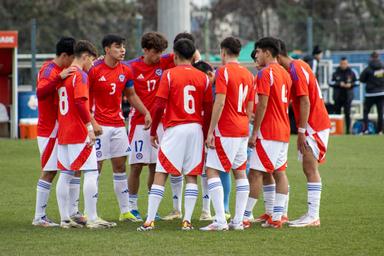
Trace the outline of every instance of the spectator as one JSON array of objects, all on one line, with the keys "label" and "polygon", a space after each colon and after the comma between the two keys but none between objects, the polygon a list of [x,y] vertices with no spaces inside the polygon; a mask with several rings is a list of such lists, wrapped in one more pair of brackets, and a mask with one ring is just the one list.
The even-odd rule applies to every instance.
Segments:
[{"label": "spectator", "polygon": [[312,55],[304,57],[303,60],[308,63],[311,68],[317,79],[318,81],[319,79],[319,63],[322,57],[323,53],[323,52],[319,46],[317,44],[313,49]]},{"label": "spectator", "polygon": [[384,68],[383,64],[380,60],[379,55],[376,51],[371,54],[371,59],[368,64],[368,66],[363,71],[360,76],[360,81],[366,84],[366,91],[364,103],[364,129],[366,134],[368,130],[368,115],[373,105],[376,105],[377,109],[378,116],[377,125],[377,132],[382,135],[383,129],[383,116],[384,94]]},{"label": "spectator", "polygon": [[357,86],[358,84],[357,76],[353,70],[349,66],[347,57],[341,58],[339,66],[333,74],[332,79],[329,84],[330,86],[334,88],[333,94],[335,113],[337,114],[341,114],[341,108],[343,108],[345,116],[346,132],[348,135],[350,132],[350,127],[351,123],[350,118],[351,108],[351,104],[354,97],[353,91],[353,87]]}]

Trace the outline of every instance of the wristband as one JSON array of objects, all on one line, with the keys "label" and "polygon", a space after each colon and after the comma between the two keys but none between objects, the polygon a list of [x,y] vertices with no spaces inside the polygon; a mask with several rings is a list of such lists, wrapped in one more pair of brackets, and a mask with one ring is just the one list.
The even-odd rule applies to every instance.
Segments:
[{"label": "wristband", "polygon": [[305,134],[306,133],[306,129],[304,128],[299,127],[298,130],[299,133],[301,133]]},{"label": "wristband", "polygon": [[90,132],[94,130],[92,125],[91,124],[87,126],[88,133],[89,132]]}]

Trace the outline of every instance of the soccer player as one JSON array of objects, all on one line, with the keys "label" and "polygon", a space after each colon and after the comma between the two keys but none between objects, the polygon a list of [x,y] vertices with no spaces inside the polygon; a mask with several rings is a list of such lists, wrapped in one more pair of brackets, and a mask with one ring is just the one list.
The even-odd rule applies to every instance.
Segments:
[{"label": "soccer player", "polygon": [[[276,191],[272,216],[261,226],[265,227],[282,228],[282,217],[287,199],[288,189],[288,180],[285,171],[287,163],[287,159],[290,131],[290,127],[288,113],[288,108],[290,92],[292,82],[287,71],[278,64],[276,58],[279,52],[279,48],[277,40],[270,37],[266,37],[261,39],[255,43],[256,55],[256,60],[259,66],[265,66],[257,75],[257,84],[258,104],[256,109],[253,132],[248,144],[255,148],[252,152],[250,159],[250,171],[249,175],[251,183],[251,192],[256,190],[260,191],[262,183],[263,172],[267,172],[272,173],[276,182]],[[251,193],[250,197],[255,199],[258,198]],[[252,178],[253,175],[260,178]]]},{"label": "soccer player", "polygon": [[[162,34],[155,32],[149,32],[144,34],[141,40],[141,44],[144,55],[135,59],[126,62],[131,68],[133,75],[134,88],[138,97],[139,97],[147,109],[151,110],[154,102],[160,79],[164,71],[174,66],[173,56],[170,54],[162,55],[163,51],[167,48],[168,44],[167,40]],[[131,212],[138,220],[143,221],[139,212],[137,203],[138,199],[138,191],[140,183],[140,176],[143,166],[148,164],[149,173],[147,185],[149,191],[153,182],[155,171],[157,153],[157,149],[153,147],[150,142],[150,130],[144,130],[145,126],[144,116],[138,111],[133,108],[130,114],[129,135],[130,150],[129,155],[130,172],[128,180],[129,196],[129,200]],[[158,136],[161,138],[163,131],[161,123],[158,127]]]},{"label": "soccer player", "polygon": [[129,204],[128,184],[125,166],[126,158],[129,146],[127,133],[121,107],[122,98],[123,92],[127,96],[129,103],[139,111],[144,117],[144,125],[143,129],[148,129],[151,124],[151,117],[149,112],[135,93],[133,86],[133,77],[130,67],[121,62],[125,56],[125,39],[117,35],[110,34],[105,36],[102,41],[102,46],[106,56],[101,60],[96,61],[88,73],[90,89],[91,106],[94,106],[94,117],[92,121],[97,136],[95,146],[99,172],[101,172],[104,160],[111,159],[113,174],[114,191],[118,201],[120,210],[119,220],[124,221],[128,220],[137,221],[136,217],[130,213]]},{"label": "soccer player", "polygon": [[57,172],[57,105],[58,105],[56,91],[56,86],[62,82],[70,73],[74,72],[75,67],[64,69],[69,67],[73,60],[73,52],[75,39],[68,37],[63,37],[56,43],[56,56],[53,60],[45,62],[39,72],[37,84],[38,112],[39,114],[37,131],[38,135],[37,140],[40,153],[42,171],[37,186],[35,214],[32,224],[35,226],[50,227],[60,226],[52,221],[46,216],[46,211],[52,182]]},{"label": "soccer player", "polygon": [[[175,61],[176,67],[166,71],[162,77],[156,97],[155,107],[153,111],[154,121],[151,130],[151,142],[154,147],[157,147],[158,141],[158,137],[156,133],[156,128],[166,108],[166,112],[164,122],[165,131],[161,142],[157,161],[155,179],[150,192],[148,202],[148,216],[144,224],[136,230],[141,231],[148,231],[154,229],[154,224],[155,216],[164,193],[164,187],[168,174],[178,175],[183,174],[186,176],[186,184],[184,205],[185,205],[183,222],[182,223],[182,230],[192,230],[191,218],[198,195],[197,176],[202,173],[204,162],[204,144],[203,125],[208,126],[212,105],[212,90],[208,77],[202,72],[192,67],[191,62],[195,49],[193,42],[188,39],[181,39],[174,44]],[[204,110],[204,116],[201,114]]]},{"label": "soccer player", "polygon": [[61,220],[61,228],[69,228],[74,227],[79,228],[83,226],[71,220],[69,210],[69,195],[70,183],[73,178],[75,172],[84,171],[84,184],[83,188],[85,211],[87,218],[86,227],[93,229],[111,227],[117,225],[98,218],[97,213],[98,183],[97,159],[94,144],[96,139],[91,121],[89,106],[89,87],[87,73],[97,55],[95,47],[88,41],[81,40],[77,42],[74,48],[74,52],[75,58],[71,66],[76,67],[76,71],[66,78],[63,83],[58,88],[59,103],[58,120],[59,125],[58,132],[58,169],[61,170],[59,178],[57,182],[56,191],[57,198]]},{"label": "soccer player", "polygon": [[[249,120],[247,114],[252,111],[253,99],[252,95],[253,81],[253,75],[244,67],[239,64],[237,59],[241,49],[241,44],[239,40],[233,37],[228,37],[223,40],[220,45],[221,51],[221,57],[223,66],[219,68],[216,74],[216,94],[209,128],[206,143],[208,147],[206,166],[206,170],[208,181],[209,194],[216,213],[216,220],[209,225],[200,229],[204,231],[217,230],[228,230],[228,228],[239,230],[243,230],[243,216],[249,193],[249,184],[246,175],[247,145],[249,133]],[[228,226],[225,216],[224,206],[223,189],[219,176],[219,171],[229,172],[232,168],[236,181],[236,206],[235,215]]]},{"label": "soccer player", "polygon": [[288,56],[285,43],[279,39],[280,49],[278,57],[279,63],[289,72],[293,82],[292,91],[292,104],[295,118],[298,129],[297,147],[299,154],[299,159],[301,159],[304,173],[307,179],[307,194],[308,210],[306,214],[296,220],[289,222],[290,227],[320,226],[320,220],[319,215],[322,184],[320,174],[318,170],[318,165],[325,160],[330,129],[331,126],[329,118],[316,77],[308,64],[300,60],[294,60]]}]

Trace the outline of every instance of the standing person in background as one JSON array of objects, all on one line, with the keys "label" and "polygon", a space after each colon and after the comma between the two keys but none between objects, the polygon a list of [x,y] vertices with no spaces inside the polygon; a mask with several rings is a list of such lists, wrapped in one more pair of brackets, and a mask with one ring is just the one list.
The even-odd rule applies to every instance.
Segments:
[{"label": "standing person in background", "polygon": [[317,79],[319,79],[319,63],[323,55],[323,51],[321,49],[317,44],[313,49],[312,54],[311,56],[308,56],[303,59],[304,61],[308,63],[308,64],[311,68]]},{"label": "standing person in background", "polygon": [[364,125],[365,133],[369,132],[368,131],[368,115],[372,106],[376,104],[378,116],[377,125],[377,133],[382,135],[383,131],[383,117],[384,95],[384,66],[380,59],[379,55],[376,51],[371,54],[371,59],[367,66],[360,75],[360,82],[366,83],[366,91],[364,105]]},{"label": "standing person in background", "polygon": [[346,133],[349,134],[350,132],[350,124],[351,104],[354,96],[353,89],[358,83],[357,76],[353,70],[349,67],[347,57],[342,57],[340,61],[340,65],[332,75],[332,79],[329,84],[330,86],[334,88],[333,94],[333,98],[335,103],[335,114],[341,114],[341,108],[343,108],[345,116],[346,129]]}]

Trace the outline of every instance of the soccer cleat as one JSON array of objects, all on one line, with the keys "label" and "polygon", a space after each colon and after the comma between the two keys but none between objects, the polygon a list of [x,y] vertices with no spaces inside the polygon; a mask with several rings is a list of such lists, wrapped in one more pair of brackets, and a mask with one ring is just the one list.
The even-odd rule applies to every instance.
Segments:
[{"label": "soccer cleat", "polygon": [[60,227],[65,229],[76,228],[83,228],[83,225],[77,223],[70,219],[70,220],[61,221],[60,226]]},{"label": "soccer cleat", "polygon": [[184,220],[182,223],[182,227],[181,229],[185,231],[193,230],[194,229],[192,225],[188,220]]},{"label": "soccer cleat", "polygon": [[78,224],[83,225],[83,226],[86,225],[87,220],[86,216],[83,215],[79,212],[77,212],[77,213],[71,216],[70,215],[71,220],[72,220]]},{"label": "soccer cleat", "polygon": [[244,219],[243,221],[243,225],[244,229],[247,229],[251,227],[251,221],[248,219]]},{"label": "soccer cleat", "polygon": [[121,213],[119,217],[119,221],[123,222],[126,221],[139,222],[141,221],[137,219],[135,215],[134,215],[130,212],[124,212],[126,213]]},{"label": "soccer cleat", "polygon": [[289,221],[289,220],[288,216],[284,215],[283,215],[281,219],[282,224],[288,223]]},{"label": "soccer cleat", "polygon": [[169,221],[169,220],[180,219],[182,218],[182,215],[180,211],[176,210],[172,210],[168,215],[162,218],[162,220]]},{"label": "soccer cleat", "polygon": [[218,222],[214,221],[214,222],[208,225],[209,226],[201,227],[200,230],[203,231],[227,231],[229,228],[227,223],[219,224]]},{"label": "soccer cleat", "polygon": [[289,223],[289,227],[319,227],[320,225],[320,220],[319,218],[315,218],[309,215],[307,215],[303,218],[298,219],[300,220],[294,221]]},{"label": "soccer cleat", "polygon": [[213,218],[209,212],[203,211],[202,212],[199,220],[202,221],[212,221],[213,219]]},{"label": "soccer cleat", "polygon": [[132,210],[129,212],[133,215],[134,215],[137,220],[137,222],[142,222],[143,220],[141,216],[139,211],[137,210]]},{"label": "soccer cleat", "polygon": [[263,214],[257,218],[253,220],[255,221],[254,222],[258,223],[267,221],[270,217],[270,215],[265,213]]},{"label": "soccer cleat", "polygon": [[277,228],[282,228],[283,223],[282,223],[281,219],[280,221],[273,221],[271,217],[264,223],[260,225],[264,228],[274,228],[279,229]]},{"label": "soccer cleat", "polygon": [[229,229],[232,230],[244,230],[243,222],[235,223],[232,219],[228,225]]},{"label": "soccer cleat", "polygon": [[55,223],[49,219],[45,214],[44,216],[38,219],[34,219],[32,223],[33,226],[48,227],[59,227],[60,225],[56,223]]},{"label": "soccer cleat", "polygon": [[159,221],[162,220],[161,216],[157,213],[156,212],[155,221]]},{"label": "soccer cleat", "polygon": [[154,221],[152,221],[148,223],[146,222],[141,226],[137,228],[137,231],[150,231],[154,229],[155,229]]},{"label": "soccer cleat", "polygon": [[99,229],[112,228],[116,226],[117,224],[113,222],[109,222],[104,220],[100,218],[95,219],[97,220],[91,221],[87,221],[86,227],[90,229]]},{"label": "soccer cleat", "polygon": [[288,224],[292,224],[300,222],[305,219],[307,218],[308,214],[307,212],[306,214],[305,214],[298,219],[291,221],[288,222]]}]

